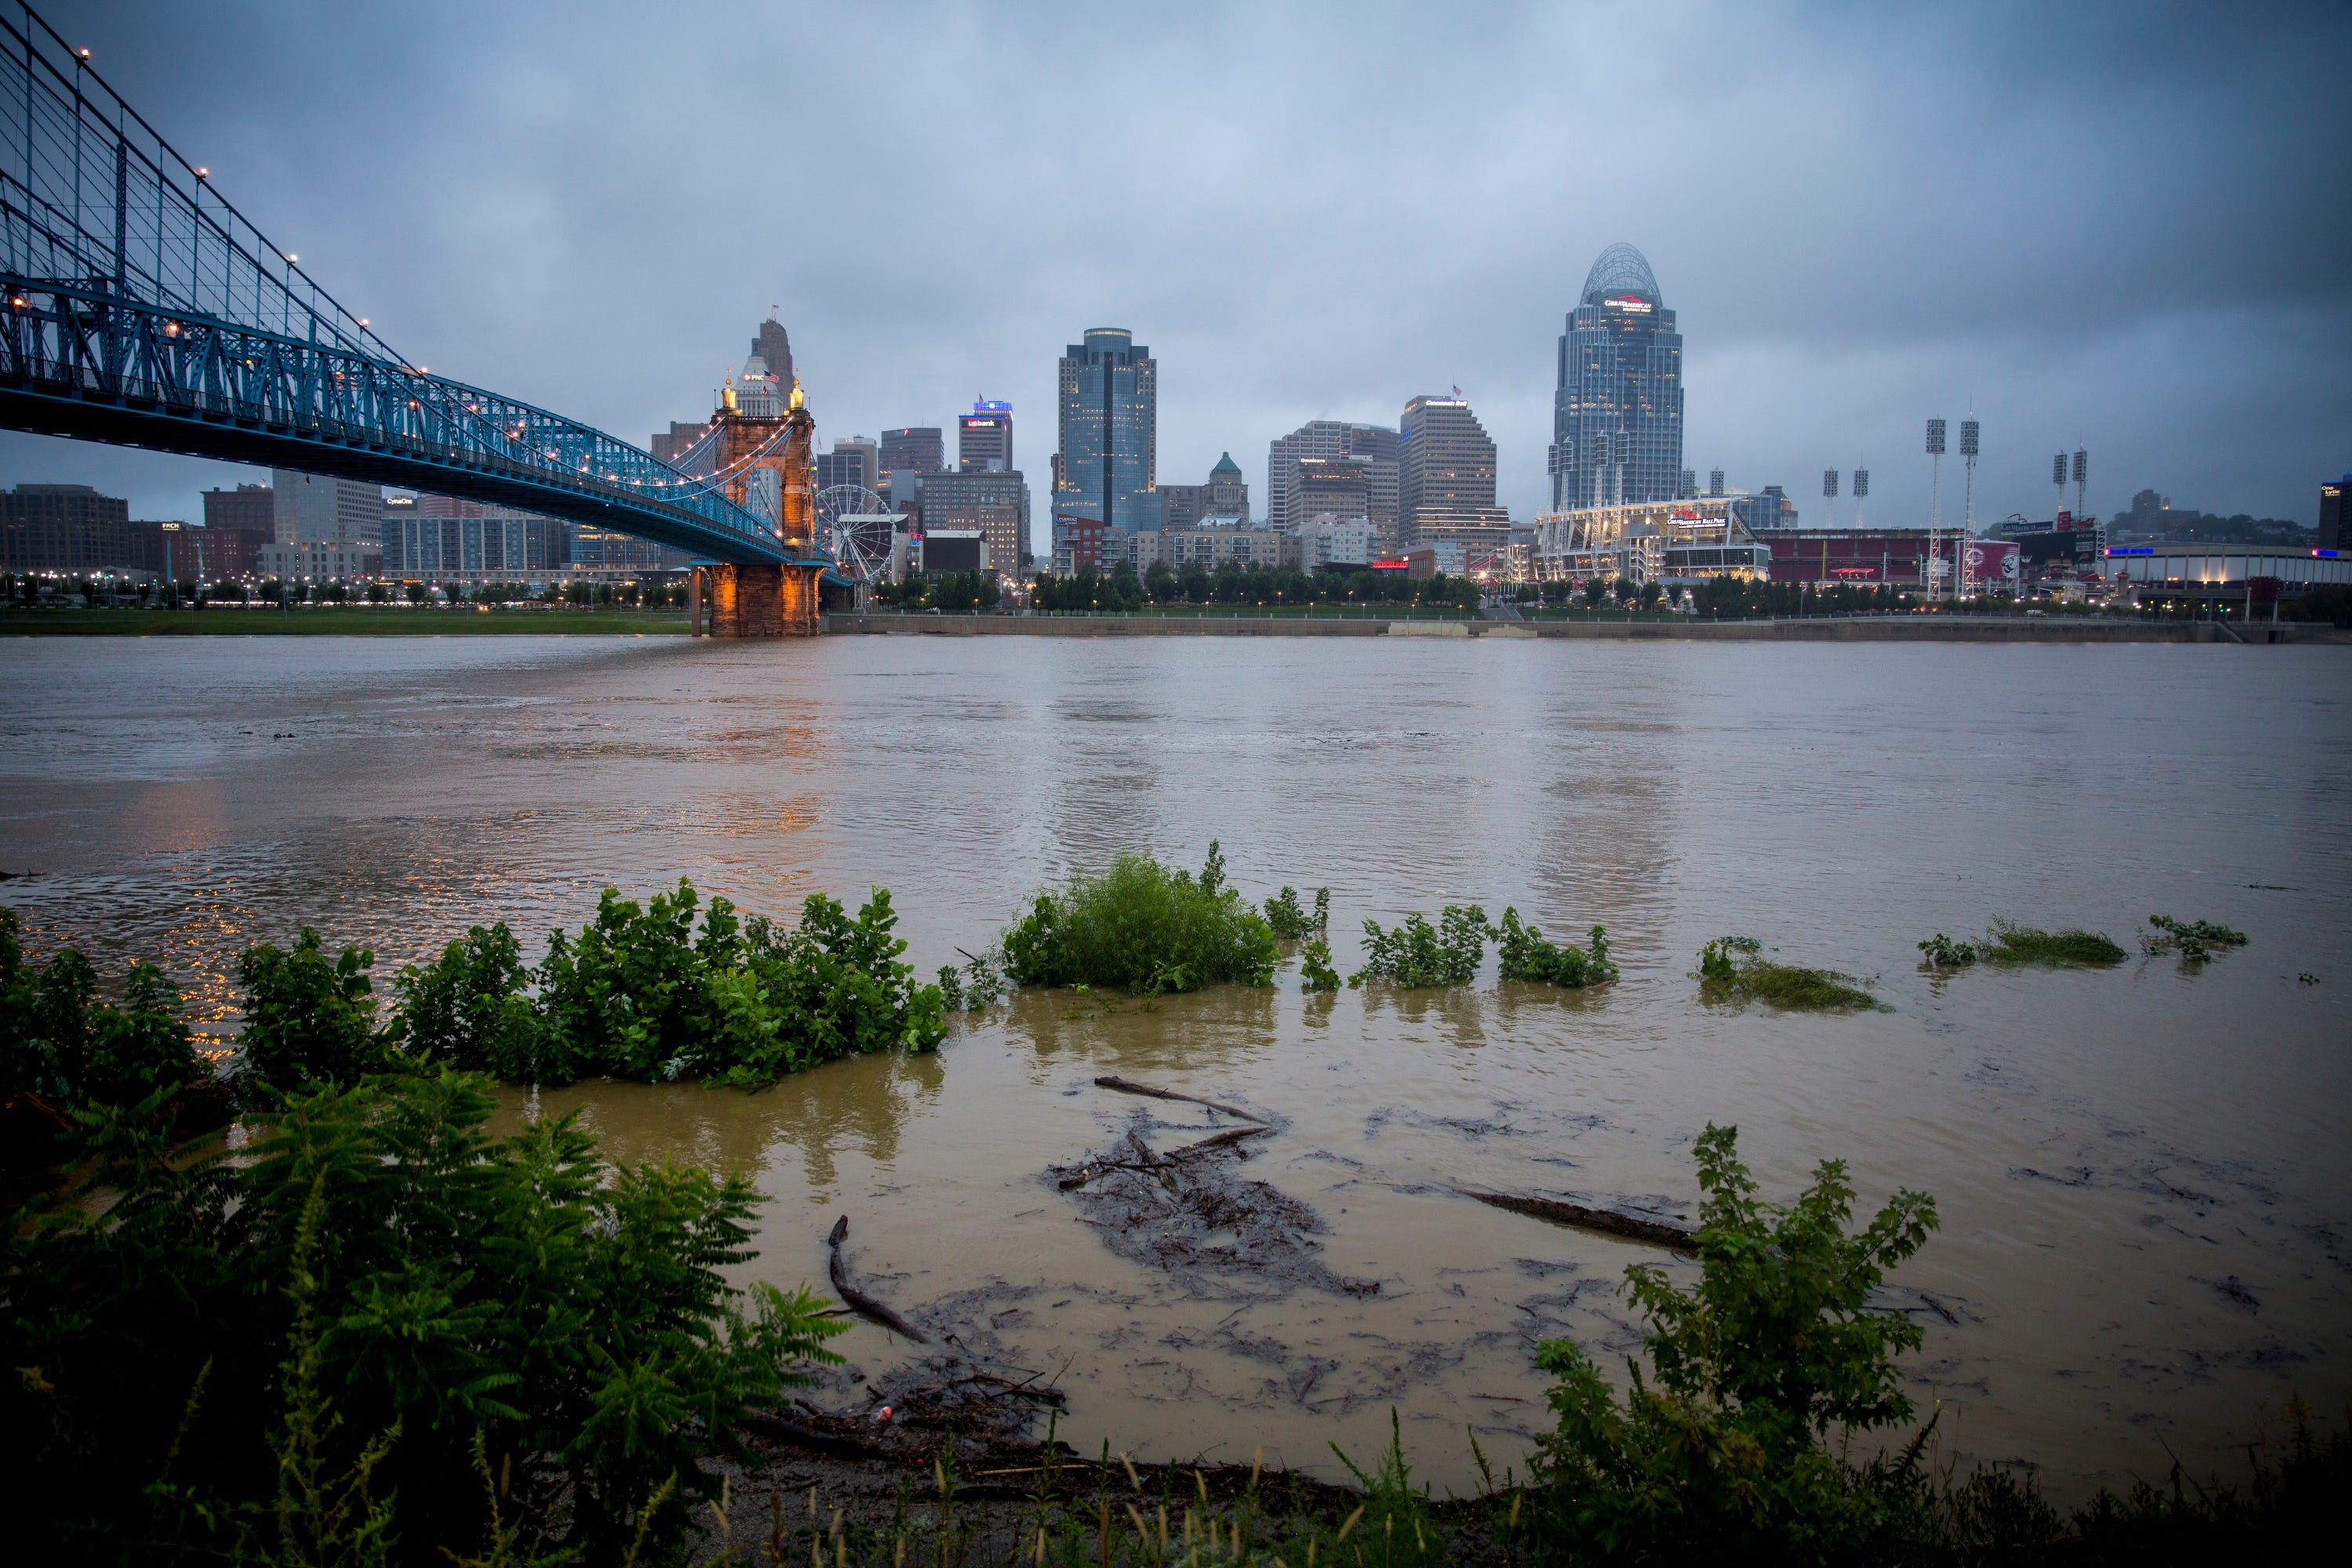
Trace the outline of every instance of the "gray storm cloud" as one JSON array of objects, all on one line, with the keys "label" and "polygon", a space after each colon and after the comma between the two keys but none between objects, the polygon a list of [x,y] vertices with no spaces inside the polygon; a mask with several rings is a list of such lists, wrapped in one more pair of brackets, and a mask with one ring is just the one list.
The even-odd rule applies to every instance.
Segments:
[{"label": "gray storm cloud", "polygon": [[[1053,438],[1054,359],[1087,325],[1128,326],[1160,361],[1160,477],[1194,482],[1229,448],[1263,495],[1265,442],[1313,416],[1391,421],[1412,394],[1462,385],[1501,447],[1502,500],[1523,520],[1544,503],[1556,334],[1592,256],[1619,238],[1645,251],[1686,337],[1686,463],[1750,487],[1782,482],[1813,517],[1821,469],[1870,464],[1876,520],[1925,516],[1924,417],[1977,412],[1987,431],[1979,512],[2047,515],[2049,453],[2087,445],[2100,512],[2152,485],[2187,504],[2311,521],[2318,481],[2352,466],[2352,97],[2340,90],[2352,17],[2342,6],[1985,5],[1929,11],[1860,5],[987,7],[783,5],[176,5],[88,0],[47,15],[226,195],[414,360],[642,439],[671,418],[698,417],[772,305],[789,327],[823,437],[949,421],[982,393],[1016,404],[1020,458],[1040,493]],[[132,494],[134,515],[194,516],[196,489],[234,469],[14,436],[0,438],[0,481],[78,478]]]}]

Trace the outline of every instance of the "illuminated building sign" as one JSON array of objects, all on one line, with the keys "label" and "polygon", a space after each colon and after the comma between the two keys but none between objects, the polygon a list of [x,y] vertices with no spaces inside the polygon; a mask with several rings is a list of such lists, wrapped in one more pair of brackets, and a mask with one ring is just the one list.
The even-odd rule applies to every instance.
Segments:
[{"label": "illuminated building sign", "polygon": [[1649,312],[1653,308],[1651,304],[1633,295],[1621,295],[1609,298],[1604,303],[1623,310],[1645,313]]},{"label": "illuminated building sign", "polygon": [[2110,556],[2129,556],[2150,555],[2155,552],[2150,547],[2135,547],[2122,548],[2109,548],[2106,553]]}]

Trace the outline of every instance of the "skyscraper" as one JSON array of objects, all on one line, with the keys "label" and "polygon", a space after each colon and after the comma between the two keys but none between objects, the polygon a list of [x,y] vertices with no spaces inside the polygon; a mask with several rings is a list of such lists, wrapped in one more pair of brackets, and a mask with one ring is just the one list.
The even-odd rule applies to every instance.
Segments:
[{"label": "skyscraper", "polygon": [[1060,466],[1053,505],[1055,516],[1087,515],[1109,528],[1129,530],[1141,520],[1135,498],[1151,490],[1156,483],[1156,363],[1125,329],[1087,329],[1081,343],[1070,345],[1059,363],[1059,420]]},{"label": "skyscraper", "polygon": [[1407,546],[1455,542],[1474,550],[1500,549],[1509,544],[1509,513],[1496,503],[1497,451],[1465,398],[1421,395],[1406,404],[1400,424],[1399,542]]},{"label": "skyscraper", "polygon": [[1295,530],[1313,513],[1300,513],[1297,500],[1301,464],[1307,459],[1365,458],[1366,515],[1384,546],[1395,544],[1399,505],[1401,444],[1397,430],[1374,425],[1318,420],[1270,443],[1266,524],[1272,528]]},{"label": "skyscraper", "polygon": [[1588,272],[1580,303],[1567,314],[1567,330],[1559,340],[1554,441],[1549,452],[1554,510],[1615,503],[1675,500],[1682,476],[1683,415],[1682,344],[1674,312],[1665,308],[1648,262],[1636,248],[1622,243],[1607,247]]},{"label": "skyscraper", "polygon": [[1014,471],[1013,407],[1009,402],[982,399],[976,400],[970,414],[959,416],[958,466],[962,471]]},{"label": "skyscraper", "polygon": [[787,331],[772,317],[761,323],[751,350],[762,359],[768,371],[778,377],[784,396],[788,398],[797,378]]},{"label": "skyscraper", "polygon": [[878,471],[885,478],[895,472],[937,473],[947,469],[943,435],[940,427],[906,427],[885,430],[879,441]]}]

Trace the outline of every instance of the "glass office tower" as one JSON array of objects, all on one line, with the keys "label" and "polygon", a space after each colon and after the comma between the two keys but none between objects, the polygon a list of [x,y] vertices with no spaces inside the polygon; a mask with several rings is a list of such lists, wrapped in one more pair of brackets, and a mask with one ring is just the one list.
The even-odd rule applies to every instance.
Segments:
[{"label": "glass office tower", "polygon": [[1682,339],[1645,258],[1631,245],[1614,244],[1601,253],[1588,274],[1580,303],[1568,316],[1559,352],[1554,442],[1549,450],[1553,510],[1675,500],[1683,487],[1683,429]]},{"label": "glass office tower", "polygon": [[1087,515],[1109,527],[1130,531],[1146,520],[1137,500],[1156,486],[1156,361],[1122,329],[1089,329],[1059,362],[1059,415],[1060,468],[1054,500],[1055,514]]}]

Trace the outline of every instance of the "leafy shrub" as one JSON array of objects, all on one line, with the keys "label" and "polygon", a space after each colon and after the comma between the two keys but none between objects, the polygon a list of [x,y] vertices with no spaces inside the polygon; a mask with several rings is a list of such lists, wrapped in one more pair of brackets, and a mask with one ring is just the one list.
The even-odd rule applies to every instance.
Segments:
[{"label": "leafy shrub", "polygon": [[952,965],[943,965],[938,972],[938,987],[947,1011],[981,1011],[1003,998],[1008,986],[999,965],[991,955],[970,958],[961,972]]},{"label": "leafy shrub", "polygon": [[1539,928],[1523,925],[1514,908],[1507,908],[1502,921],[1495,929],[1501,979],[1506,982],[1543,982],[1568,988],[1579,988],[1617,980],[1620,973],[1608,957],[1609,949],[1604,928],[1597,924],[1589,931],[1589,947],[1556,946],[1545,941]]},{"label": "leafy shrub", "polygon": [[1328,930],[1329,889],[1325,888],[1317,890],[1312,914],[1302,906],[1296,889],[1286,884],[1277,895],[1265,901],[1265,917],[1278,940],[1295,940]]},{"label": "leafy shrub", "polygon": [[1975,945],[1965,942],[1957,942],[1939,931],[1931,938],[1916,944],[1923,954],[1923,963],[1930,968],[1954,968],[1969,966],[1979,961],[1980,954]]},{"label": "leafy shrub", "polygon": [[1731,936],[1710,941],[1702,948],[1698,975],[1704,1000],[1729,1004],[1759,999],[1782,1008],[1832,1011],[1861,1009],[1889,1010],[1851,976],[1834,971],[1784,965],[1762,958],[1760,943],[1753,937]]},{"label": "leafy shrub", "polygon": [[1163,867],[1150,858],[1125,852],[1101,875],[1076,874],[1062,889],[1040,891],[1030,913],[1004,933],[1002,944],[1007,976],[1022,985],[1118,987],[1136,993],[1186,992],[1217,982],[1270,984],[1278,956],[1273,928],[1224,884],[1223,860],[1214,841],[1200,877]]},{"label": "leafy shrub", "polygon": [[1366,921],[1366,963],[1349,983],[1359,986],[1369,978],[1384,980],[1402,987],[1457,986],[1471,983],[1483,958],[1487,931],[1486,916],[1478,905],[1444,907],[1439,925],[1433,928],[1420,912],[1412,912],[1392,931],[1384,931],[1376,921]]},{"label": "leafy shrub", "polygon": [[2143,937],[2143,952],[2151,957],[2176,951],[2184,962],[2203,962],[2213,956],[2213,950],[2246,945],[2248,939],[2244,933],[2217,923],[2201,921],[2184,922],[2168,916],[2150,915],[2149,923],[2159,934]]},{"label": "leafy shrub", "polygon": [[748,1181],[663,1165],[611,1170],[572,1118],[545,1121],[505,1140],[484,1133],[493,1102],[479,1079],[405,1075],[292,1094],[273,1114],[269,1133],[231,1163],[218,1146],[193,1157],[125,1124],[95,1123],[88,1173],[121,1194],[102,1214],[59,1202],[0,1251],[0,1352],[16,1373],[0,1384],[0,1428],[26,1439],[0,1475],[0,1499],[31,1562],[263,1560],[251,1546],[315,1539],[328,1513],[315,1479],[353,1473],[368,1484],[344,1511],[352,1534],[376,1525],[394,1562],[447,1562],[437,1548],[482,1541],[489,1489],[520,1562],[563,1552],[591,1563],[620,1563],[644,1528],[643,1563],[681,1557],[721,1484],[710,1462],[740,1453],[732,1428],[748,1410],[774,1405],[841,1327],[809,1293],[729,1286],[725,1273],[745,1262],[757,1194]]},{"label": "leafy shrub", "polygon": [[247,949],[238,957],[238,977],[246,994],[246,1023],[240,1038],[242,1075],[249,1085],[260,1085],[282,1093],[329,1083],[350,1085],[391,1065],[388,1037],[377,1031],[373,991],[367,973],[374,959],[367,949],[347,948],[330,961],[314,929],[304,926],[290,952],[265,942]]},{"label": "leafy shrub", "polygon": [[[697,926],[698,893],[682,879],[675,893],[654,896],[644,907],[606,889],[595,917],[574,939],[557,932],[537,973],[539,1040],[532,1058],[547,1083],[600,1075],[661,1082],[691,1076],[751,1087],[843,1057],[893,1048],[930,1049],[944,1037],[939,989],[917,983],[902,954],[887,889],[877,889],[853,919],[839,901],[821,893],[807,898],[797,927],[782,931],[763,916],[741,921],[728,900],[713,897]],[[495,1068],[493,1061],[459,1058],[457,1066]]]},{"label": "leafy shrub", "polygon": [[524,993],[530,979],[513,932],[502,922],[489,928],[477,926],[446,946],[439,959],[422,966],[405,966],[394,983],[397,1026],[407,1047],[418,1056],[488,1072],[509,1082],[543,1082],[549,1076],[541,1058],[542,1031],[530,998]]},{"label": "leafy shrub", "polygon": [[0,907],[0,1100],[30,1093],[60,1105],[131,1105],[210,1077],[210,1068],[195,1051],[179,1011],[178,992],[159,970],[143,963],[133,963],[126,977],[124,1006],[118,1008],[97,999],[98,977],[83,953],[70,947],[59,950],[45,965],[27,965],[22,953],[17,911]]},{"label": "leafy shrub", "polygon": [[1309,994],[1334,992],[1339,988],[1340,977],[1331,964],[1331,952],[1328,942],[1318,937],[1306,942],[1301,954],[1301,974],[1303,989]]},{"label": "leafy shrub", "polygon": [[1907,1420],[1914,1408],[1893,1357],[1920,1346],[1924,1330],[1905,1317],[1871,1311],[1866,1300],[1888,1269],[1915,1254],[1938,1223],[1932,1198],[1902,1190],[1859,1232],[1849,1231],[1854,1194],[1843,1162],[1824,1161],[1794,1205],[1765,1204],[1737,1152],[1735,1129],[1709,1126],[1696,1145],[1703,1196],[1698,1283],[1685,1290],[1650,1264],[1627,1269],[1627,1290],[1650,1324],[1647,1371],[1632,1363],[1633,1384],[1622,1402],[1581,1348],[1566,1341],[1542,1343],[1537,1363],[1558,1381],[1548,1395],[1559,1426],[1543,1439],[1535,1468],[1550,1529],[1578,1557],[1631,1561],[1697,1561],[1744,1547],[1761,1561],[1885,1561],[1864,1548],[1885,1510],[1871,1507],[1864,1475],[1843,1458],[1843,1438]]}]

